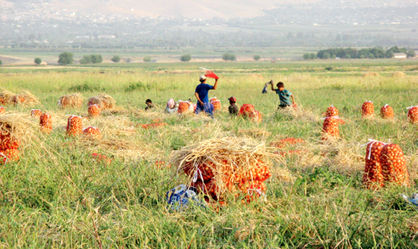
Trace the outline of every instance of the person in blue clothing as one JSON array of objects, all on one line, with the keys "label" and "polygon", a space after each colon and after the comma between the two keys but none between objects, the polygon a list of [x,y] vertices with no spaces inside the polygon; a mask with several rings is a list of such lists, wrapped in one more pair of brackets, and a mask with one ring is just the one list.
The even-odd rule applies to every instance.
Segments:
[{"label": "person in blue clothing", "polygon": [[286,108],[292,106],[296,106],[295,101],[294,95],[284,87],[284,83],[282,82],[278,82],[276,86],[277,86],[277,89],[275,89],[273,85],[273,81],[270,81],[271,86],[271,90],[275,92],[279,97],[280,101],[279,108]]},{"label": "person in blue clothing", "polygon": [[213,117],[213,105],[209,102],[209,98],[208,93],[211,90],[216,90],[218,82],[218,79],[215,80],[215,84],[213,86],[205,83],[207,79],[205,75],[201,75],[200,78],[200,84],[196,87],[195,92],[195,96],[197,100],[197,104],[195,113],[198,114],[203,111]]}]

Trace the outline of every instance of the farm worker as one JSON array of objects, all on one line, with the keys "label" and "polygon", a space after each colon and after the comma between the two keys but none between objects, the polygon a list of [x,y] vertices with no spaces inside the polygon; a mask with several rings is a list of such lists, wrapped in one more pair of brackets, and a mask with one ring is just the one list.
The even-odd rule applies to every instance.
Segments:
[{"label": "farm worker", "polygon": [[208,95],[209,90],[216,90],[218,82],[218,79],[215,79],[215,83],[213,86],[208,84],[206,84],[206,76],[202,75],[200,77],[200,84],[196,87],[195,92],[195,96],[197,100],[197,105],[195,113],[198,114],[202,111],[206,112],[207,113],[212,117],[213,117],[213,105],[209,102],[209,98]]},{"label": "farm worker", "polygon": [[236,101],[237,101],[235,97],[231,97],[227,100],[229,100],[230,105],[228,109],[231,116],[232,115],[238,115],[239,109],[237,105],[236,106]]},{"label": "farm worker", "polygon": [[176,105],[176,101],[175,103],[174,98],[173,100],[172,98],[168,100],[165,111],[167,113],[177,113],[177,109],[178,109]]},{"label": "farm worker", "polygon": [[145,103],[146,105],[145,110],[147,111],[153,108],[154,108],[154,106],[151,99],[147,99]]},{"label": "farm worker", "polygon": [[279,108],[284,108],[294,105],[292,106],[296,106],[294,96],[291,92],[286,89],[283,82],[278,82],[276,86],[277,86],[277,89],[275,89],[273,85],[273,81],[270,81],[271,86],[271,90],[275,92],[279,97],[280,101]]}]

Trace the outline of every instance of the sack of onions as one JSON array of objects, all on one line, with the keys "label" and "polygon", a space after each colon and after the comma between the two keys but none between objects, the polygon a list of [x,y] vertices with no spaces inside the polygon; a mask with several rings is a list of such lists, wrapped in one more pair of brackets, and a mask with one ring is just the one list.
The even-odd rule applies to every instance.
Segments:
[{"label": "sack of onions", "polygon": [[41,131],[48,133],[50,133],[52,130],[52,120],[51,115],[47,113],[42,113],[40,117],[40,121]]},{"label": "sack of onions", "polygon": [[88,106],[88,113],[89,117],[94,118],[92,117],[96,117],[100,115],[100,108],[97,104],[93,104]]},{"label": "sack of onions", "polygon": [[191,112],[191,108],[193,108],[193,106],[190,102],[186,101],[179,101],[178,106],[178,113],[181,114],[189,113]]},{"label": "sack of onions", "polygon": [[20,159],[19,154],[19,150],[17,149],[9,149],[5,150],[0,150],[0,164],[2,165],[6,165],[7,163],[14,162],[18,161]]},{"label": "sack of onions", "polygon": [[338,110],[335,106],[331,105],[331,106],[327,108],[326,115],[326,117],[332,117],[337,116],[339,115],[339,111]]},{"label": "sack of onions", "polygon": [[99,129],[95,127],[89,126],[91,127],[88,127],[83,130],[83,134],[89,136],[100,136],[100,134],[101,134]]},{"label": "sack of onions", "polygon": [[74,115],[72,115],[68,118],[66,132],[67,130],[67,135],[71,136],[75,136],[79,135],[83,133],[82,126],[82,117]]},{"label": "sack of onions", "polygon": [[0,114],[7,112],[6,111],[5,107],[1,106],[0,107]]},{"label": "sack of onions", "polygon": [[362,108],[362,117],[364,118],[371,117],[374,113],[374,105],[372,101],[367,101],[363,103]]},{"label": "sack of onions", "polygon": [[373,140],[368,143],[366,147],[365,166],[363,177],[363,183],[367,188],[375,190],[380,188],[384,186],[384,179],[382,170],[382,166],[380,160],[380,156],[384,146],[385,146],[385,143]]},{"label": "sack of onions", "polygon": [[392,107],[387,104],[385,105],[381,108],[380,114],[381,112],[381,117],[384,119],[393,119],[394,117],[394,111]]},{"label": "sack of onions", "polygon": [[414,124],[418,123],[418,106],[411,106],[413,107],[408,107],[408,112],[407,116],[410,123]]},{"label": "sack of onions", "polygon": [[404,186],[409,186],[409,174],[407,168],[406,163],[403,152],[399,145],[395,144],[386,144],[383,148],[380,155],[380,160],[382,167],[382,171],[385,182],[393,183]]},{"label": "sack of onions", "polygon": [[210,102],[213,106],[215,111],[220,110],[221,110],[221,101],[215,97],[214,97],[210,99]]},{"label": "sack of onions", "polygon": [[326,140],[330,137],[339,138],[339,125],[342,122],[340,118],[336,117],[327,117],[324,119],[323,126],[323,130],[322,128],[323,133],[322,140]]}]

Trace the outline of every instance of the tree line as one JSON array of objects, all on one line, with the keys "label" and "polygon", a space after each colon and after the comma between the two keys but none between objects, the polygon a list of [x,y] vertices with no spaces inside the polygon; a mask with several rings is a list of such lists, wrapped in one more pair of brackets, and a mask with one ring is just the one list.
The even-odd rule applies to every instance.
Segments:
[{"label": "tree line", "polygon": [[333,59],[337,58],[348,59],[361,59],[366,58],[370,59],[389,58],[393,58],[396,53],[405,53],[408,58],[415,57],[415,51],[411,49],[403,48],[399,48],[395,46],[388,49],[380,48],[381,47],[369,48],[358,49],[352,48],[333,48],[322,50],[320,50],[316,53],[307,53],[303,55],[304,60],[321,59]]}]

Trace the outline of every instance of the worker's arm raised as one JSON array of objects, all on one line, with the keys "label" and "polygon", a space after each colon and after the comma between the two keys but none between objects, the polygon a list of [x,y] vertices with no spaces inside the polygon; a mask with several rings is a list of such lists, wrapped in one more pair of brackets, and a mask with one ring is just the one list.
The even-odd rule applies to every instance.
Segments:
[{"label": "worker's arm raised", "polygon": [[275,91],[273,84],[273,80],[272,79],[269,83],[271,86],[271,90],[274,91]]},{"label": "worker's arm raised", "polygon": [[213,90],[216,90],[218,82],[218,79],[215,79],[215,83],[213,87]]}]

